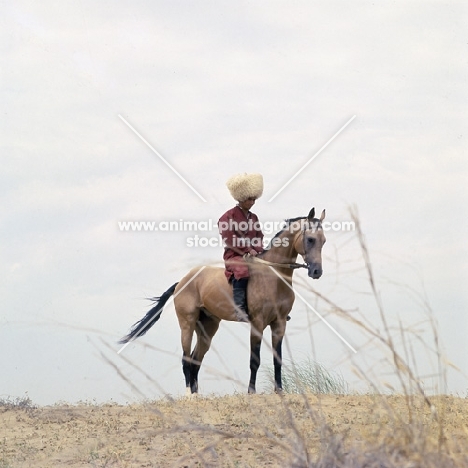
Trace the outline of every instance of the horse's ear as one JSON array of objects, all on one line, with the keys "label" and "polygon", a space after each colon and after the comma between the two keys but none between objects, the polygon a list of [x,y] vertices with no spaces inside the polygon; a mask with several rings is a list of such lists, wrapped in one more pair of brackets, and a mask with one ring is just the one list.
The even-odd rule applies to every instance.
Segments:
[{"label": "horse's ear", "polygon": [[320,217],[320,222],[322,222],[325,218],[325,209],[323,209],[323,210]]},{"label": "horse's ear", "polygon": [[307,221],[312,221],[314,219],[315,213],[315,208],[313,207],[310,211],[307,218],[309,220]]}]

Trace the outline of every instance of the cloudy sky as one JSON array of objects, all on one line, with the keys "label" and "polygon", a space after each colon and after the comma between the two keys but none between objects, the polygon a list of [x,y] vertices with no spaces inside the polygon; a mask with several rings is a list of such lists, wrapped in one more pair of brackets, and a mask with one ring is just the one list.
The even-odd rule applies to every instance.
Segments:
[{"label": "cloudy sky", "polygon": [[[196,233],[120,232],[119,220],[215,220],[234,204],[225,187],[226,178],[238,172],[262,172],[266,191],[254,208],[261,220],[276,221],[326,208],[329,221],[350,220],[349,206],[357,207],[388,318],[415,332],[408,339],[429,389],[433,383],[433,357],[422,345],[433,346],[427,331],[427,311],[410,291],[425,296],[436,320],[443,353],[461,371],[449,371],[448,391],[465,395],[468,388],[467,246],[466,163],[467,90],[467,8],[464,2],[369,2],[288,2],[162,1],[57,3],[20,1],[1,4],[1,46],[0,287],[0,339],[1,397],[29,395],[36,403],[47,404],[62,400],[124,401],[183,392],[179,330],[173,307],[168,307],[157,326],[118,356],[116,342],[147,309],[146,297],[159,295],[195,265],[220,262],[221,248],[188,248],[186,238]],[[330,232],[324,252],[324,277],[312,283],[303,272],[296,273],[298,291],[326,315],[328,322],[359,350],[354,354],[299,300],[289,323],[286,357],[300,361],[310,357],[343,374],[355,388],[361,388],[351,369],[354,364],[384,380],[379,370],[383,352],[314,296],[309,286],[379,327],[378,312],[370,297],[358,241],[353,233]],[[244,391],[248,380],[248,327],[231,323],[220,328],[201,376],[203,393]],[[354,120],[270,203],[277,191],[354,116]],[[123,121],[127,121],[207,201],[203,201]],[[261,353],[265,365],[272,361],[266,345]],[[119,373],[138,387],[132,388]]]}]

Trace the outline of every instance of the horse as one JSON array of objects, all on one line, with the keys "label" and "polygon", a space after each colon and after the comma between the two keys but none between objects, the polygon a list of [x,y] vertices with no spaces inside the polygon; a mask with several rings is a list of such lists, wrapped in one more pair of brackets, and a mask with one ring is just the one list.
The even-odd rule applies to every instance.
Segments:
[{"label": "horse", "polygon": [[[273,237],[268,248],[249,262],[250,277],[247,288],[247,307],[250,324],[250,378],[248,388],[248,394],[256,394],[256,380],[260,362],[260,352],[263,333],[267,326],[271,328],[274,369],[274,388],[277,393],[282,391],[281,367],[282,363],[282,342],[295,297],[292,287],[292,278],[294,269],[300,267],[307,268],[309,278],[318,279],[323,274],[321,252],[326,240],[321,223],[325,217],[325,209],[318,220],[314,217],[316,209],[312,208],[307,217],[292,218],[285,220],[286,226]],[[154,298],[155,305],[142,319],[134,324],[128,334],[121,339],[118,343],[125,344],[143,335],[158,321],[165,305],[172,295],[181,332],[181,340],[183,353],[182,364],[187,396],[198,393],[198,375],[204,357],[219,326],[221,320],[238,321],[231,288],[221,267],[203,266],[191,269],[188,274],[172,286],[159,297]],[[295,263],[298,254],[304,258],[305,264]],[[194,331],[197,337],[195,348],[191,350]]]}]

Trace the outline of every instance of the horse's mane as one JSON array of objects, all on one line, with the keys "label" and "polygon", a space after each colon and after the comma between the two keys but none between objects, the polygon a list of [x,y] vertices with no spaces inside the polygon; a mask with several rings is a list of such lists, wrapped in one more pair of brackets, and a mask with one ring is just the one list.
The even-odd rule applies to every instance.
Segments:
[{"label": "horse's mane", "polygon": [[306,219],[308,217],[304,216],[300,216],[300,217],[285,219],[284,221],[287,225],[281,230],[273,236],[268,245],[260,255],[261,256],[265,254],[271,247],[274,240],[275,239],[279,237],[291,224],[292,223],[298,221],[302,219]]}]

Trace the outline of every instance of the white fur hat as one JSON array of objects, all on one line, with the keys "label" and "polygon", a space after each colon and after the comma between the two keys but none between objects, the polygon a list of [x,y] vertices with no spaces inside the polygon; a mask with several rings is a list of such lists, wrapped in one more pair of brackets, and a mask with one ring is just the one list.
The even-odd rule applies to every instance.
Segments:
[{"label": "white fur hat", "polygon": [[234,199],[241,202],[246,200],[249,198],[259,198],[263,192],[263,178],[261,174],[256,173],[250,174],[245,173],[243,174],[238,174],[231,177],[226,183],[227,186],[231,194]]}]

